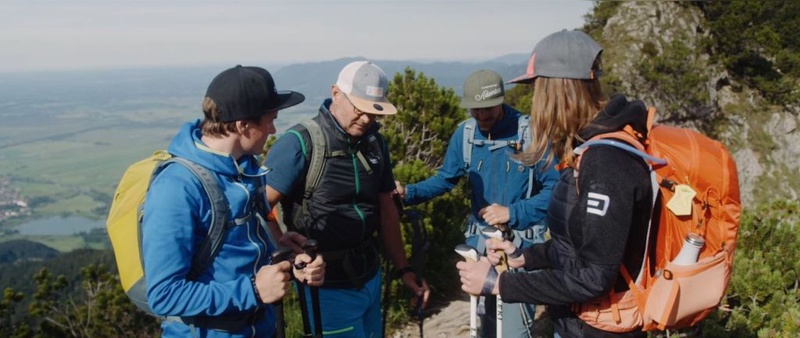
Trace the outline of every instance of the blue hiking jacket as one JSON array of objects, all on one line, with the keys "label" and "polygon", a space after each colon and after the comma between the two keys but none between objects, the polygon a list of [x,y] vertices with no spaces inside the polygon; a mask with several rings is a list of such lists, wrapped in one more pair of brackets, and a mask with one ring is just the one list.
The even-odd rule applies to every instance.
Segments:
[{"label": "blue hiking jacket", "polygon": [[[473,217],[485,226],[485,222],[478,216],[479,210],[493,203],[508,207],[510,212],[509,227],[516,230],[528,229],[534,225],[541,225],[545,219],[552,189],[559,178],[554,166],[541,170],[545,163],[539,162],[533,167],[527,167],[510,157],[515,152],[509,146],[491,151],[485,146],[473,146],[470,167],[466,167],[463,162],[464,122],[461,123],[450,139],[443,165],[436,174],[423,181],[406,186],[405,203],[410,204],[422,203],[453,189],[462,177],[467,176],[472,186],[471,204]],[[503,104],[504,115],[492,128],[489,133],[480,132],[476,124],[474,140],[487,140],[491,136],[491,140],[518,140],[518,120],[521,113],[508,105]],[[526,199],[530,169],[534,171],[533,176],[535,183],[540,189],[538,194]]]},{"label": "blue hiking jacket", "polygon": [[[254,313],[258,310],[263,312],[254,323],[232,332],[194,328],[174,320],[166,320],[162,323],[163,337],[199,336],[204,337],[269,337],[275,333],[275,314],[272,305],[262,305],[253,292],[251,278],[261,266],[269,264],[273,248],[268,235],[255,216],[245,223],[228,229],[226,237],[212,264],[195,281],[187,280],[195,251],[205,238],[210,226],[211,216],[210,203],[200,182],[188,169],[179,164],[170,164],[154,179],[146,198],[142,228],[142,246],[148,301],[154,313],[161,316],[240,316]],[[243,156],[238,162],[228,155],[213,151],[203,144],[198,121],[184,124],[168,148],[169,153],[192,161],[210,170],[219,181],[234,218],[244,218],[251,210],[252,202],[259,192],[257,186],[263,187],[263,171],[254,156]],[[256,180],[262,180],[258,186]]]}]

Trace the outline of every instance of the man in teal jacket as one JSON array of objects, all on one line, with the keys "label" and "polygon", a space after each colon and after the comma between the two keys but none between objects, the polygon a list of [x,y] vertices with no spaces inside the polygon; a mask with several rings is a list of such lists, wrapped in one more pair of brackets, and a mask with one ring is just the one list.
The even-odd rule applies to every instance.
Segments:
[{"label": "man in teal jacket", "polygon": [[[236,66],[217,75],[209,86],[203,105],[205,120],[185,123],[168,147],[169,154],[188,160],[208,169],[218,182],[230,208],[229,220],[223,242],[210,265],[196,276],[190,276],[193,260],[203,240],[207,237],[212,218],[211,203],[199,179],[184,165],[170,164],[159,173],[153,181],[144,204],[142,228],[142,245],[148,302],[154,314],[167,317],[162,323],[163,337],[272,337],[275,333],[275,310],[268,304],[283,298],[289,286],[291,265],[286,261],[270,265],[270,257],[275,248],[263,224],[258,204],[264,201],[264,169],[255,155],[260,154],[268,136],[275,132],[274,122],[279,110],[303,102],[304,95],[294,92],[277,92],[271,74],[262,68]],[[309,255],[299,254],[294,261],[310,263],[302,270],[294,269],[294,277],[311,285],[321,285],[324,280],[324,264],[320,255],[312,263]],[[287,233],[293,242],[302,243],[306,239],[295,233]]]},{"label": "man in teal jacket", "polygon": [[[537,135],[529,135],[529,118],[503,102],[505,92],[502,78],[494,72],[487,70],[480,70],[471,74],[465,81],[461,106],[469,110],[471,118],[460,125],[451,137],[443,165],[435,175],[423,181],[403,187],[398,181],[397,190],[407,204],[422,203],[453,189],[462,177],[467,176],[472,186],[471,204],[472,211],[468,218],[465,234],[468,244],[478,249],[479,253],[484,254],[484,238],[480,230],[488,225],[511,230],[517,247],[527,247],[536,242],[543,242],[546,227],[544,223],[552,189],[559,178],[554,166],[545,167],[542,161],[531,167],[523,165],[514,157]],[[532,323],[534,307],[528,304],[503,304],[503,332],[506,337],[527,337]],[[493,337],[495,332],[495,298],[486,298],[485,306],[487,315],[482,316],[482,331],[485,337]]]}]

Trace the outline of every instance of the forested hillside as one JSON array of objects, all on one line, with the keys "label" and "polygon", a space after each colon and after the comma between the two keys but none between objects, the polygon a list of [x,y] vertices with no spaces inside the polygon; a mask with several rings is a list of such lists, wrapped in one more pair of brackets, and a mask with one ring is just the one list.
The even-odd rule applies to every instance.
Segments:
[{"label": "forested hillside", "polygon": [[[25,264],[32,261],[39,261],[51,259],[59,255],[58,251],[45,245],[38,243],[25,240],[13,240],[6,242],[0,243],[0,267],[6,264]],[[1,282],[0,285],[8,285]]]},{"label": "forested hillside", "polygon": [[[800,274],[800,239],[797,235],[800,211],[797,195],[800,190],[800,132],[797,128],[800,104],[800,1],[731,2],[713,1],[673,2],[628,2],[598,1],[583,27],[604,46],[604,85],[608,93],[619,92],[641,99],[660,110],[659,122],[693,128],[720,140],[730,148],[737,162],[744,203],[732,281],[720,310],[696,327],[671,333],[673,337],[797,337],[800,333]],[[136,311],[121,292],[116,280],[114,263],[108,251],[83,250],[45,262],[20,261],[18,253],[4,255],[17,264],[0,266],[0,285],[9,285],[0,304],[0,337],[56,336],[103,337],[158,335],[155,320]],[[381,120],[396,163],[394,174],[402,182],[415,182],[430,175],[440,163],[451,132],[468,114],[458,106],[458,92],[443,86],[417,70],[408,68],[394,76],[389,97],[397,106],[400,114]],[[426,276],[433,289],[434,303],[443,303],[460,293],[452,248],[462,240],[461,226],[469,205],[467,197],[468,186],[462,182],[454,191],[417,207],[433,245],[428,253]],[[407,296],[396,281],[391,290],[390,328],[409,320]],[[531,88],[519,85],[508,92],[507,99],[522,112],[531,110]],[[297,329],[297,311],[287,311],[292,327]],[[402,235],[410,239],[412,229],[406,218]],[[652,336],[665,337],[667,332],[656,332]]]}]

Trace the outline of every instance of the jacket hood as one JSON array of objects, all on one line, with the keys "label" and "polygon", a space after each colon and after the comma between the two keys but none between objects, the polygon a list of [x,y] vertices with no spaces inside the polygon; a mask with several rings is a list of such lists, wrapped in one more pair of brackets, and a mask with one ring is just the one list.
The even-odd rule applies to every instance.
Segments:
[{"label": "jacket hood", "polygon": [[219,152],[209,148],[201,141],[202,133],[200,127],[200,119],[193,122],[188,122],[183,125],[168,147],[168,152],[172,155],[188,159],[212,171],[222,175],[233,176],[243,173],[248,173],[252,174],[258,172],[259,165],[254,157],[246,155],[241,157],[238,162],[229,154]]},{"label": "jacket hood", "polygon": [[587,140],[599,134],[622,130],[626,125],[630,125],[636,131],[647,137],[647,119],[648,117],[646,105],[640,100],[635,100],[629,101],[624,95],[614,95],[610,99],[606,106],[600,111],[594,120],[579,133],[582,139]]},{"label": "jacket hood", "polygon": [[[521,113],[509,105],[503,103],[503,117],[492,126],[489,132],[493,137],[495,139],[505,138],[514,135],[518,132],[517,123]],[[476,128],[478,130],[485,136],[487,134]]]}]

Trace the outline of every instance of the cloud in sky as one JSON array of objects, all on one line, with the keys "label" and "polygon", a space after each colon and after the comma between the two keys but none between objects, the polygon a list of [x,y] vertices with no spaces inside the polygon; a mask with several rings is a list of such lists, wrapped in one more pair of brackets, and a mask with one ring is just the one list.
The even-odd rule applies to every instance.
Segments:
[{"label": "cloud in sky", "polygon": [[374,59],[453,60],[481,60],[512,53],[528,53],[541,38],[557,30],[579,28],[583,23],[583,17],[592,7],[592,1],[546,1],[534,0],[500,1],[449,0],[417,1],[383,0],[361,1],[320,0],[236,1],[66,1],[0,1],[0,72],[57,69],[90,69],[119,67],[201,65],[238,63],[271,64],[327,60],[344,57],[359,56]]}]

